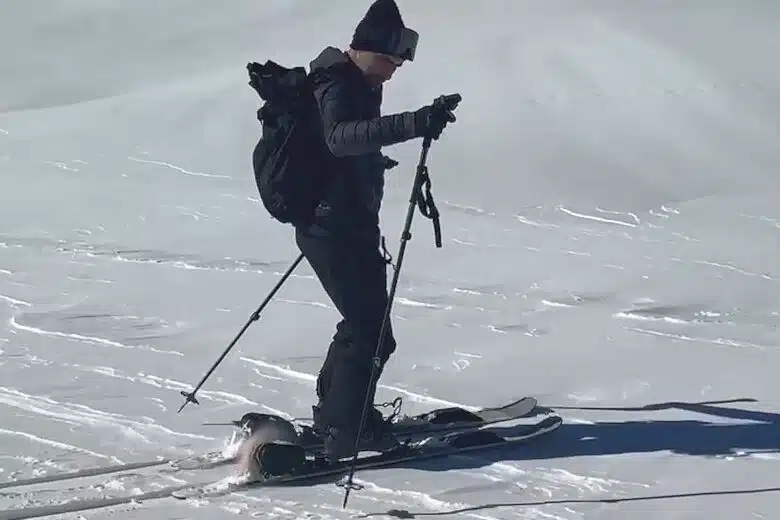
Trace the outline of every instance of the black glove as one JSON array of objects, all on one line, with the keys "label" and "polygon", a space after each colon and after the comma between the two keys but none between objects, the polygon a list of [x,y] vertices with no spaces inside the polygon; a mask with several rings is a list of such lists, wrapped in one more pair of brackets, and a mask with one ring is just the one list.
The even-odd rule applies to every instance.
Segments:
[{"label": "black glove", "polygon": [[398,165],[399,163],[393,159],[387,156],[382,156],[384,167],[387,171],[388,170],[392,169]]},{"label": "black glove", "polygon": [[448,123],[454,123],[456,119],[454,112],[461,98],[457,93],[449,96],[441,96],[435,99],[431,105],[425,106],[419,109],[415,113],[415,123],[417,135],[421,137],[429,137],[434,140],[438,139]]}]

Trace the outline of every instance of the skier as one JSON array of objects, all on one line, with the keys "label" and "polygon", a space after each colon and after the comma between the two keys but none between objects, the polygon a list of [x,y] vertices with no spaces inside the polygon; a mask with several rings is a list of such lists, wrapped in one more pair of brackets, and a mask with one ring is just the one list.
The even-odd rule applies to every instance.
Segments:
[{"label": "skier", "polygon": [[[333,158],[331,182],[325,196],[316,209],[314,223],[296,227],[296,242],[341,316],[316,382],[318,404],[313,407],[314,427],[323,433],[326,454],[333,460],[353,455],[364,401],[368,392],[373,402],[378,377],[369,382],[388,298],[386,266],[388,262],[380,250],[379,212],[384,190],[384,173],[389,161],[380,151],[382,147],[422,137],[439,138],[451,114],[442,114],[431,105],[412,111],[381,116],[382,86],[405,61],[413,61],[419,33],[405,26],[395,0],[376,0],[356,27],[351,44],[345,52],[328,46],[309,65],[315,78],[314,93],[322,121],[325,140]],[[379,410],[371,407],[360,444],[367,449],[385,451],[397,444]],[[391,328],[387,327],[381,351],[378,375],[397,346]]]}]

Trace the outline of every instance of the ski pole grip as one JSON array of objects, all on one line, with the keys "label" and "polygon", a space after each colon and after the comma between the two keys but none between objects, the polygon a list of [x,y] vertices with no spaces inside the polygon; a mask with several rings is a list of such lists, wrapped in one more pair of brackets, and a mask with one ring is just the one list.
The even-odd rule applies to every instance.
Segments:
[{"label": "ski pole grip", "polygon": [[455,94],[443,95],[435,99],[434,103],[434,107],[444,111],[451,111],[456,109],[462,100],[462,96],[457,93],[453,93]]}]

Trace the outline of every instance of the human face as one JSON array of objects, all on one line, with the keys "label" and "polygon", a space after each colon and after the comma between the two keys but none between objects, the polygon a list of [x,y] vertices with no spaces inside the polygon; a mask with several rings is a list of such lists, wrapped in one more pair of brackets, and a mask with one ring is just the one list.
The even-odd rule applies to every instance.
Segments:
[{"label": "human face", "polygon": [[386,55],[385,54],[373,53],[372,59],[366,72],[376,83],[381,84],[391,79],[396,69],[403,65],[404,60],[396,56]]}]

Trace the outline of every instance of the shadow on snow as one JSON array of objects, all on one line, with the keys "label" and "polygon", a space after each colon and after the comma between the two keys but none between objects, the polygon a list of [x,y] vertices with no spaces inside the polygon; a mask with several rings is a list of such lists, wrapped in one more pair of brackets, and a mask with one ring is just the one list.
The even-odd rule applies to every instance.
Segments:
[{"label": "shadow on snow", "polygon": [[697,497],[754,494],[780,491],[780,487],[737,490],[709,491],[632,497],[609,499],[569,499],[534,501],[520,502],[494,503],[468,507],[446,511],[413,513],[406,510],[392,509],[384,513],[372,513],[361,515],[357,518],[365,518],[381,516],[389,516],[404,519],[429,516],[445,516],[491,509],[515,507],[529,507],[549,505],[603,504],[613,504],[644,501],[692,498]]},{"label": "shadow on snow", "polygon": [[[557,431],[518,448],[498,449],[475,454],[458,455],[432,461],[411,462],[396,466],[431,471],[478,468],[494,462],[510,460],[531,460],[659,452],[664,451],[693,456],[739,456],[745,452],[775,453],[780,451],[780,414],[726,407],[716,405],[744,402],[757,402],[753,399],[737,399],[727,401],[694,403],[670,402],[637,407],[551,407],[556,410],[653,411],[677,409],[724,418],[751,422],[737,423],[715,423],[697,420],[652,420],[587,423],[564,423]],[[703,491],[685,493],[598,499],[567,499],[490,504],[443,512],[412,513],[404,510],[393,510],[379,514],[368,514],[363,517],[391,515],[400,518],[413,518],[417,516],[439,516],[502,507],[536,506],[554,504],[616,503],[707,496],[763,493],[780,491],[780,486],[754,489]],[[489,428],[500,435],[511,435],[516,426]]]}]

